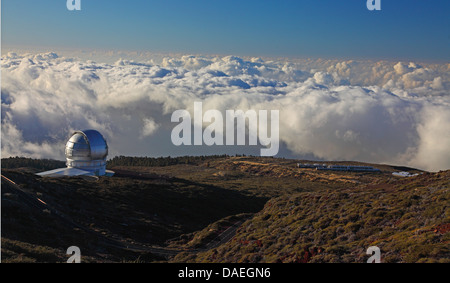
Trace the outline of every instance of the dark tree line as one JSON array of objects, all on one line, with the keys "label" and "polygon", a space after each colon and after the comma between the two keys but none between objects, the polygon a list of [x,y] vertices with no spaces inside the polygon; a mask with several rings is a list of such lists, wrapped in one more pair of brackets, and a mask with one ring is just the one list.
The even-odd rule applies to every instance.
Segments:
[{"label": "dark tree line", "polygon": [[1,159],[1,169],[12,169],[25,167],[34,168],[40,170],[50,170],[65,167],[65,161],[54,160],[48,159],[36,159],[21,157],[15,156],[17,157],[13,157],[5,158]]},{"label": "dark tree line", "polygon": [[[111,168],[115,166],[141,166],[146,167],[167,166],[181,164],[186,164],[197,165],[205,161],[220,158],[229,157],[229,155],[224,154],[222,155],[198,156],[162,157],[141,157],[117,156],[107,161],[107,167]],[[15,156],[17,157],[1,158],[1,168],[6,169],[12,169],[24,167],[34,168],[40,170],[50,170],[64,167],[66,166],[65,161],[46,159],[35,159]],[[246,156],[237,154],[236,156]]]},{"label": "dark tree line", "polygon": [[181,164],[187,164],[196,165],[204,161],[219,158],[229,157],[228,155],[222,155],[201,156],[197,156],[165,157],[137,157],[121,156],[117,156],[108,161],[107,166],[111,168],[115,166],[141,166],[145,167],[166,166]]}]

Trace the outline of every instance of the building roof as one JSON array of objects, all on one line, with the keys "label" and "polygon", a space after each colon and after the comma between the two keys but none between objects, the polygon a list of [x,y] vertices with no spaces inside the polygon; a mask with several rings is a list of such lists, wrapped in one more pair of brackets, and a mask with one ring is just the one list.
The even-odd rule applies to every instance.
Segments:
[{"label": "building roof", "polygon": [[42,177],[53,177],[72,176],[92,176],[95,174],[94,173],[87,171],[82,170],[75,168],[58,168],[60,169],[56,169],[44,172],[39,173],[35,174]]}]

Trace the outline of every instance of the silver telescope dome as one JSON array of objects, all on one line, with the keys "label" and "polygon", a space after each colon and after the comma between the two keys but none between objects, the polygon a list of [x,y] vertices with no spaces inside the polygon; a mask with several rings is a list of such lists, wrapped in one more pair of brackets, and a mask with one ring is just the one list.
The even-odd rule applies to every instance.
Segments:
[{"label": "silver telescope dome", "polygon": [[92,172],[96,175],[99,176],[105,175],[106,165],[106,159],[108,152],[108,146],[106,141],[102,135],[96,130],[87,130],[83,131],[75,131],[66,144],[65,153],[67,162],[66,163],[67,167],[72,168],[76,168]]}]

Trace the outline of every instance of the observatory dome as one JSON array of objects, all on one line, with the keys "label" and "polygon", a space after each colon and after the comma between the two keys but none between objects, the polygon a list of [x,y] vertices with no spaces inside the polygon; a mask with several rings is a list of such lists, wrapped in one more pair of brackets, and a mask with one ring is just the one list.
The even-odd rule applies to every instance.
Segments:
[{"label": "observatory dome", "polygon": [[98,176],[105,175],[106,167],[106,159],[108,152],[107,142],[99,132],[95,130],[87,130],[83,131],[75,131],[66,144],[65,150],[66,160],[67,160],[66,164],[68,168],[75,168],[91,172]]}]

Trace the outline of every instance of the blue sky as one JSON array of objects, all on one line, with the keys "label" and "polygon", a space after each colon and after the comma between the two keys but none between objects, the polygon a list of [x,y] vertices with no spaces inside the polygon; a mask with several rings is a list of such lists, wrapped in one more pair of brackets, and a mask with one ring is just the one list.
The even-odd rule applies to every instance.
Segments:
[{"label": "blue sky", "polygon": [[161,0],[153,1],[131,0],[81,0],[82,11],[67,11],[65,0],[2,0],[2,47],[21,47],[78,48],[191,53],[200,54],[224,54],[262,56],[392,59],[429,60],[446,61],[450,60],[450,0],[425,1],[421,0],[381,0],[382,11],[367,11],[366,0],[347,0],[343,1],[329,0],[222,0]]}]

